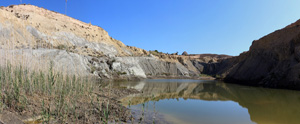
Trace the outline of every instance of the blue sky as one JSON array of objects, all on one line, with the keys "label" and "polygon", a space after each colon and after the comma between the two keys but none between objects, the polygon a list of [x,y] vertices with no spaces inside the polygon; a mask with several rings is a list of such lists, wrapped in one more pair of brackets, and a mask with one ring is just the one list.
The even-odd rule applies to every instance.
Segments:
[{"label": "blue sky", "polygon": [[[100,26],[106,30],[112,37],[121,41],[127,45],[134,46],[148,50],[156,50],[170,53],[187,51],[189,53],[210,53],[236,55],[244,51],[248,50],[253,40],[256,40],[274,31],[282,28],[300,19],[300,0],[207,0],[68,0],[68,4],[67,15],[85,22]],[[22,0],[23,3],[28,3],[42,7],[62,13],[65,13],[65,0]],[[21,0],[0,0],[0,6],[7,6],[11,4],[19,4]]]}]

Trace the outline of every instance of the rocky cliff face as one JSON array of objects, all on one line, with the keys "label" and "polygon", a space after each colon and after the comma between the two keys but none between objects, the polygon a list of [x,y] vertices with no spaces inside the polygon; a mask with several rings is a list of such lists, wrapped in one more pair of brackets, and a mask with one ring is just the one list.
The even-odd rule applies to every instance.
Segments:
[{"label": "rocky cliff face", "polygon": [[1,7],[0,12],[0,29],[1,48],[12,48],[16,49],[21,48],[35,48],[33,49],[43,48],[54,49],[52,48],[61,49],[65,49],[75,53],[92,56],[101,56],[105,55],[116,56],[127,56],[140,54],[144,54],[142,49],[127,47],[121,42],[110,37],[106,31],[100,27],[85,23],[80,21],[58,13],[41,8],[31,5],[14,5],[7,7]]},{"label": "rocky cliff face", "polygon": [[253,42],[248,52],[243,53],[238,57],[233,58],[225,61],[230,61],[230,63],[225,66],[225,71],[217,72],[219,74],[223,74],[227,82],[251,85],[263,86],[268,87],[279,88],[300,89],[300,39],[300,21],[298,21],[280,30],[278,30],[260,39]]},{"label": "rocky cliff face", "polygon": [[100,27],[85,23],[65,15],[61,14],[31,5],[14,5],[0,8],[0,59],[0,65],[4,65],[8,63],[15,65],[22,65],[28,68],[38,70],[47,70],[51,60],[56,70],[69,74],[74,74],[84,76],[93,75],[103,79],[131,79],[153,77],[181,77],[185,78],[198,77],[201,73],[206,72],[206,63],[216,63],[220,59],[229,57],[228,56],[210,55],[173,55],[161,53],[151,53],[145,50],[138,48],[124,45],[122,42],[110,37],[106,31]]}]

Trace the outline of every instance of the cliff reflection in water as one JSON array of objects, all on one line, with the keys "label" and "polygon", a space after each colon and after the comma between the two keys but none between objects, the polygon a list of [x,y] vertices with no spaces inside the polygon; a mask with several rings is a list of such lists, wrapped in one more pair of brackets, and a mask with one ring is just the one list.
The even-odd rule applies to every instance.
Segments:
[{"label": "cliff reflection in water", "polygon": [[180,98],[187,99],[196,99],[208,101],[232,101],[236,102],[241,106],[248,109],[249,114],[252,121],[260,124],[300,124],[300,91],[283,90],[254,87],[243,86],[232,84],[226,84],[222,82],[218,81],[209,81],[187,80],[164,80],[149,80],[138,82],[132,82],[120,83],[114,84],[122,87],[135,88],[143,93],[124,98],[121,100],[124,105],[127,105],[130,99],[132,105],[142,104],[148,101],[157,101],[165,99],[176,99]]}]

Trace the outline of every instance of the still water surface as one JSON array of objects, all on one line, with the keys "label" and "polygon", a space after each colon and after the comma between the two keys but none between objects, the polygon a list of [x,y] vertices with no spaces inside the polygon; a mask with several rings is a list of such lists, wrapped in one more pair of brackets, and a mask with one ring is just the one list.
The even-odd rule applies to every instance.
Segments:
[{"label": "still water surface", "polygon": [[157,79],[153,80],[148,80],[137,82],[122,82],[114,83],[113,86],[128,88],[133,88],[142,92],[142,93],[129,96],[121,99],[123,105],[127,106],[132,110],[132,114],[137,118],[142,120],[135,120],[135,122],[141,121],[144,123],[164,123],[207,124],[289,124],[300,124],[300,91],[272,89],[244,86],[229,84],[218,81],[192,80],[176,79]]}]

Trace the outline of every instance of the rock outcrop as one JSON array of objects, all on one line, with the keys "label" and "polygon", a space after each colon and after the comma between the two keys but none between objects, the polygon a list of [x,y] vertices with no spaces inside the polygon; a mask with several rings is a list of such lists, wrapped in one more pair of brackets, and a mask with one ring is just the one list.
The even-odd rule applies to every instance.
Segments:
[{"label": "rock outcrop", "polygon": [[[217,70],[219,72],[213,72],[216,74],[223,75],[223,77],[226,82],[242,84],[247,85],[251,85],[268,87],[277,88],[300,89],[300,38],[300,21],[298,21],[282,29],[276,31],[258,40],[253,41],[249,51],[241,54],[240,56],[232,58],[228,60],[224,60],[223,63],[218,63],[218,65],[226,65],[223,67],[223,71]],[[230,63],[223,64],[227,62]]]}]

